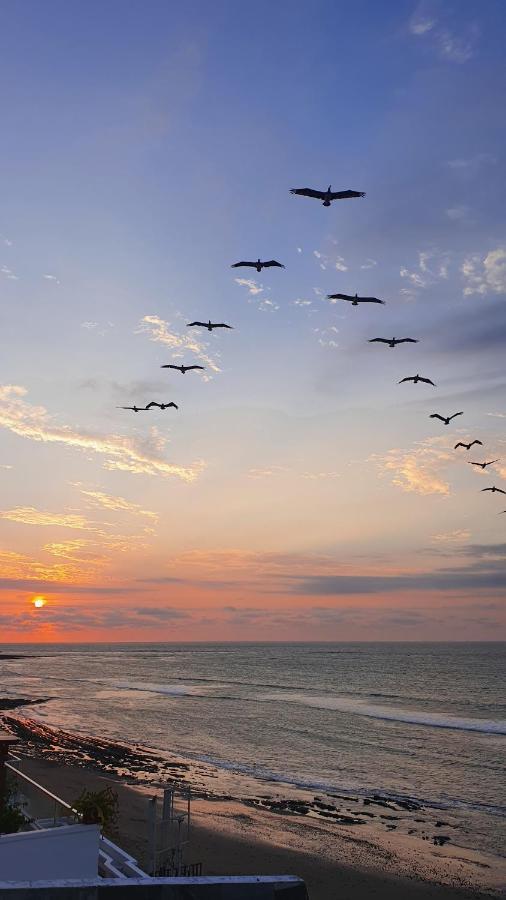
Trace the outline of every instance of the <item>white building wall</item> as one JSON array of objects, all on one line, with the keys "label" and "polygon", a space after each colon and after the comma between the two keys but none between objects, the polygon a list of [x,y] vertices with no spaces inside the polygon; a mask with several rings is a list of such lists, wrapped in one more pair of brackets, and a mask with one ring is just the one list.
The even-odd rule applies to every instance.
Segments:
[{"label": "white building wall", "polygon": [[98,875],[99,827],[95,825],[77,825],[67,826],[0,836],[0,881],[35,881],[70,879],[93,879]]}]

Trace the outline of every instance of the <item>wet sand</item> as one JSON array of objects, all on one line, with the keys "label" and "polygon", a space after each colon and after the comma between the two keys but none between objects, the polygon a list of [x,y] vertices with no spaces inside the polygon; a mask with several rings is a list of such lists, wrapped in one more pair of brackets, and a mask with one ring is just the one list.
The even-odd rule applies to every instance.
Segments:
[{"label": "wet sand", "polygon": [[[295,874],[306,880],[311,900],[383,898],[420,897],[464,900],[497,893],[506,880],[500,860],[456,843],[457,830],[449,823],[428,823],[427,812],[414,803],[414,808],[405,808],[377,795],[364,799],[335,796],[330,804],[316,797],[305,800],[260,795],[240,798],[199,788],[198,769],[177,758],[166,760],[154,751],[52,729],[33,720],[6,713],[3,722],[22,738],[23,770],[71,804],[84,787],[101,787],[111,783],[119,793],[120,812],[117,842],[140,861],[141,865],[147,865],[147,797],[160,792],[160,785],[175,782],[190,784],[193,790],[191,843],[184,862],[202,862],[204,874]],[[452,840],[439,842],[434,839],[450,835]],[[408,827],[417,821],[417,830]]]}]

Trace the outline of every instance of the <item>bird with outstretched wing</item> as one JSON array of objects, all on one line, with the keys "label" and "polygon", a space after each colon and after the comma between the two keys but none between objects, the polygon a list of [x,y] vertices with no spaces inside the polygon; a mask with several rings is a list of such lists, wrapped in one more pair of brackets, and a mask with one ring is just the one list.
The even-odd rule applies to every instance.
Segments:
[{"label": "bird with outstretched wing", "polygon": [[144,407],[130,406],[123,406],[119,407],[115,407],[117,408],[125,410],[130,410],[136,412],[142,411],[146,411],[149,407],[148,406]]},{"label": "bird with outstretched wing", "polygon": [[348,295],[340,293],[337,293],[332,295],[327,295],[327,299],[332,300],[338,299],[347,301],[352,303],[352,305],[357,305],[360,303],[373,303],[378,304],[385,305],[385,301],[374,297],[360,297],[357,295]]},{"label": "bird with outstretched wing", "polygon": [[331,202],[337,200],[365,197],[365,192],[349,190],[333,192],[330,184],[326,191],[317,190],[310,188],[299,188],[291,189],[290,193],[301,196],[318,199],[322,201],[324,206],[330,206]]},{"label": "bird with outstretched wing", "polygon": [[408,342],[413,343],[417,343],[418,341],[417,339],[405,338],[399,339],[394,337],[390,339],[384,338],[379,338],[369,339],[369,343],[378,342],[383,343],[387,345],[393,349],[396,345]]},{"label": "bird with outstretched wing", "polygon": [[207,329],[210,331],[217,328],[233,329],[233,326],[223,323],[212,323],[211,321],[207,322],[195,321],[190,323],[187,323],[187,327],[202,327]]},{"label": "bird with outstretched wing", "polygon": [[161,368],[166,368],[175,370],[179,371],[184,375],[187,371],[194,370],[204,370],[206,367],[199,365],[184,365],[166,364],[161,366]]},{"label": "bird with outstretched wing", "polygon": [[445,425],[449,425],[452,419],[453,419],[458,416],[463,415],[463,411],[461,411],[447,417],[442,416],[438,414],[432,414],[431,413],[430,418],[435,418],[441,420]]},{"label": "bird with outstretched wing", "polygon": [[468,461],[468,464],[470,464],[474,466],[479,467],[483,470],[484,470],[489,466],[501,460],[499,459],[494,459],[496,460],[481,463],[479,462]]},{"label": "bird with outstretched wing", "polygon": [[250,267],[255,268],[259,273],[262,268],[277,267],[285,268],[284,265],[275,260],[262,261],[259,259],[256,261],[241,261],[231,265],[232,268],[241,267]]},{"label": "bird with outstretched wing", "polygon": [[419,382],[427,383],[435,387],[435,383],[430,379],[421,376],[417,374],[418,375],[406,377],[402,379],[398,382],[399,384],[407,382],[412,382],[416,384]]},{"label": "bird with outstretched wing", "polygon": [[162,410],[172,407],[176,409],[180,409],[174,402],[164,403],[159,403],[155,401],[151,401],[145,408],[148,409],[156,407]]},{"label": "bird with outstretched wing", "polygon": [[469,451],[473,445],[477,444],[483,446],[482,441],[476,439],[469,443],[459,442],[454,446],[454,449],[458,449],[459,447],[463,447]]},{"label": "bird with outstretched wing", "polygon": [[501,493],[506,495],[506,491],[495,486],[494,486],[486,488],[482,489],[481,488],[481,492],[485,492],[489,491],[494,493],[497,492]]}]

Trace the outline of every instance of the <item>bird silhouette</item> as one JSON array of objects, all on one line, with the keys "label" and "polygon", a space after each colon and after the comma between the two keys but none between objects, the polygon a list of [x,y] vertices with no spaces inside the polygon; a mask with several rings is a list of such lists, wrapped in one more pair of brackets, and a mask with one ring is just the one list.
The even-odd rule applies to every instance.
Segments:
[{"label": "bird silhouette", "polygon": [[233,326],[228,325],[224,323],[212,323],[210,319],[208,322],[195,321],[191,323],[187,323],[187,327],[200,327],[207,328],[207,330],[211,332],[214,328],[220,328],[233,329]]},{"label": "bird silhouette", "polygon": [[498,492],[506,495],[506,491],[495,486],[485,488],[480,491],[484,492],[488,491],[493,492]]},{"label": "bird silhouette", "polygon": [[422,377],[418,374],[414,376],[405,377],[398,382],[399,384],[411,381],[416,384],[419,382],[427,383],[433,386],[436,386],[434,382],[427,378]]},{"label": "bird silhouette", "polygon": [[477,444],[483,446],[482,441],[476,439],[469,443],[459,442],[455,445],[454,449],[458,449],[459,447],[463,447],[469,451],[473,445]]},{"label": "bird silhouette", "polygon": [[199,365],[187,365],[189,366],[183,365],[167,364],[160,367],[165,368],[177,370],[184,374],[188,371],[193,370],[204,370],[206,367]]},{"label": "bird silhouette", "polygon": [[385,305],[385,301],[379,299],[374,297],[358,297],[358,294],[352,295],[348,295],[340,293],[331,295],[327,295],[327,299],[339,299],[344,300],[350,302],[353,306],[357,306],[361,303],[372,303]]},{"label": "bird silhouette", "polygon": [[155,401],[151,401],[146,407],[146,409],[150,409],[154,407],[157,407],[162,410],[172,407],[176,409],[180,409],[174,402],[164,403],[159,403]]},{"label": "bird silhouette", "polygon": [[436,418],[442,421],[445,425],[449,425],[451,420],[458,416],[463,415],[462,411],[454,414],[448,417],[444,417],[438,414],[432,414],[431,413],[430,418]]},{"label": "bird silhouette", "polygon": [[149,406],[143,407],[138,407],[134,405],[134,406],[126,406],[117,407],[117,408],[125,410],[130,410],[136,412],[136,413],[140,411],[145,411],[149,409]]},{"label": "bird silhouette", "polygon": [[231,265],[231,267],[251,267],[255,268],[259,274],[263,268],[274,267],[278,267],[285,268],[285,266],[275,260],[264,261],[262,262],[259,258],[256,262],[252,261],[241,261]]},{"label": "bird silhouette", "polygon": [[487,467],[499,461],[499,459],[495,459],[495,460],[483,463],[477,462],[468,461],[468,464],[479,467],[483,470]]},{"label": "bird silhouette", "polygon": [[365,197],[365,192],[360,192],[349,190],[333,192],[329,184],[328,190],[324,191],[315,190],[311,188],[301,188],[291,189],[290,193],[297,195],[304,196],[321,200],[324,206],[329,207],[334,200],[346,199],[360,197]]},{"label": "bird silhouette", "polygon": [[376,342],[380,342],[386,344],[391,348],[394,348],[396,345],[408,342],[415,343],[419,341],[416,339],[406,338],[398,339],[394,337],[390,339],[383,338],[379,338],[369,339],[369,343]]}]

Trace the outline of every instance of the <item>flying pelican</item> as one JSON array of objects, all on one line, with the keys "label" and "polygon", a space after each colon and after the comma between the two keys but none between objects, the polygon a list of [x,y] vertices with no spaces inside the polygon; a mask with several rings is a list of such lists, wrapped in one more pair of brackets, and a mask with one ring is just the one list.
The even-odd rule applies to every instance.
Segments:
[{"label": "flying pelican", "polygon": [[322,200],[324,206],[329,207],[332,201],[336,200],[352,198],[365,196],[365,192],[359,192],[351,190],[332,192],[331,185],[329,185],[328,189],[324,191],[315,190],[310,188],[304,188],[290,189],[292,194],[314,198]]},{"label": "flying pelican", "polygon": [[212,323],[210,319],[207,323],[203,322],[195,321],[191,323],[187,323],[187,327],[194,327],[194,326],[207,328],[209,332],[216,328],[222,328],[231,329],[234,327],[223,323]]},{"label": "flying pelican", "polygon": [[394,337],[392,339],[380,338],[369,339],[368,343],[369,342],[379,342],[387,344],[390,348],[394,348],[398,344],[408,342],[415,343],[419,341],[416,339],[406,338],[398,339]]},{"label": "flying pelican", "polygon": [[438,414],[432,414],[431,413],[430,418],[436,418],[442,421],[445,425],[449,425],[451,420],[458,416],[462,415],[463,411],[454,414],[448,417],[444,417]]},{"label": "flying pelican", "polygon": [[174,402],[164,403],[159,403],[155,401],[151,401],[146,407],[146,409],[150,409],[154,407],[158,407],[162,410],[172,407],[176,409],[180,409]]},{"label": "flying pelican", "polygon": [[418,373],[414,376],[406,377],[400,380],[398,384],[411,381],[416,384],[419,382],[427,383],[433,386],[436,386],[434,382],[427,378],[421,377]]},{"label": "flying pelican", "polygon": [[190,370],[204,370],[206,367],[199,365],[187,365],[189,366],[181,365],[167,364],[160,367],[163,368],[167,368],[177,370],[184,374]]},{"label": "flying pelican", "polygon": [[357,306],[360,303],[372,303],[385,305],[385,301],[379,299],[374,297],[358,297],[358,294],[352,295],[348,295],[339,293],[332,295],[327,295],[327,299],[340,299],[345,300],[351,302],[353,306]]},{"label": "flying pelican", "polygon": [[506,495],[506,491],[502,489],[493,486],[483,489],[481,489],[481,492],[491,491],[492,492],[499,492]]},{"label": "flying pelican", "polygon": [[137,413],[137,412],[141,411],[145,411],[149,409],[149,406],[143,407],[138,407],[134,405],[135,406],[130,406],[124,407],[122,406],[117,408],[125,410],[131,410]]},{"label": "flying pelican", "polygon": [[487,467],[499,461],[499,459],[498,459],[491,461],[482,463],[478,462],[476,462],[468,461],[468,465],[469,464],[480,467],[483,470]]},{"label": "flying pelican", "polygon": [[459,447],[463,447],[469,451],[474,444],[480,445],[483,446],[482,442],[476,439],[471,442],[471,443],[467,444],[463,442],[459,442],[455,445],[454,449],[458,449]]},{"label": "flying pelican", "polygon": [[271,260],[262,262],[259,258],[256,262],[250,261],[241,261],[231,265],[231,267],[251,267],[255,268],[259,274],[263,268],[274,267],[278,267],[285,268],[285,266],[275,260]]}]

